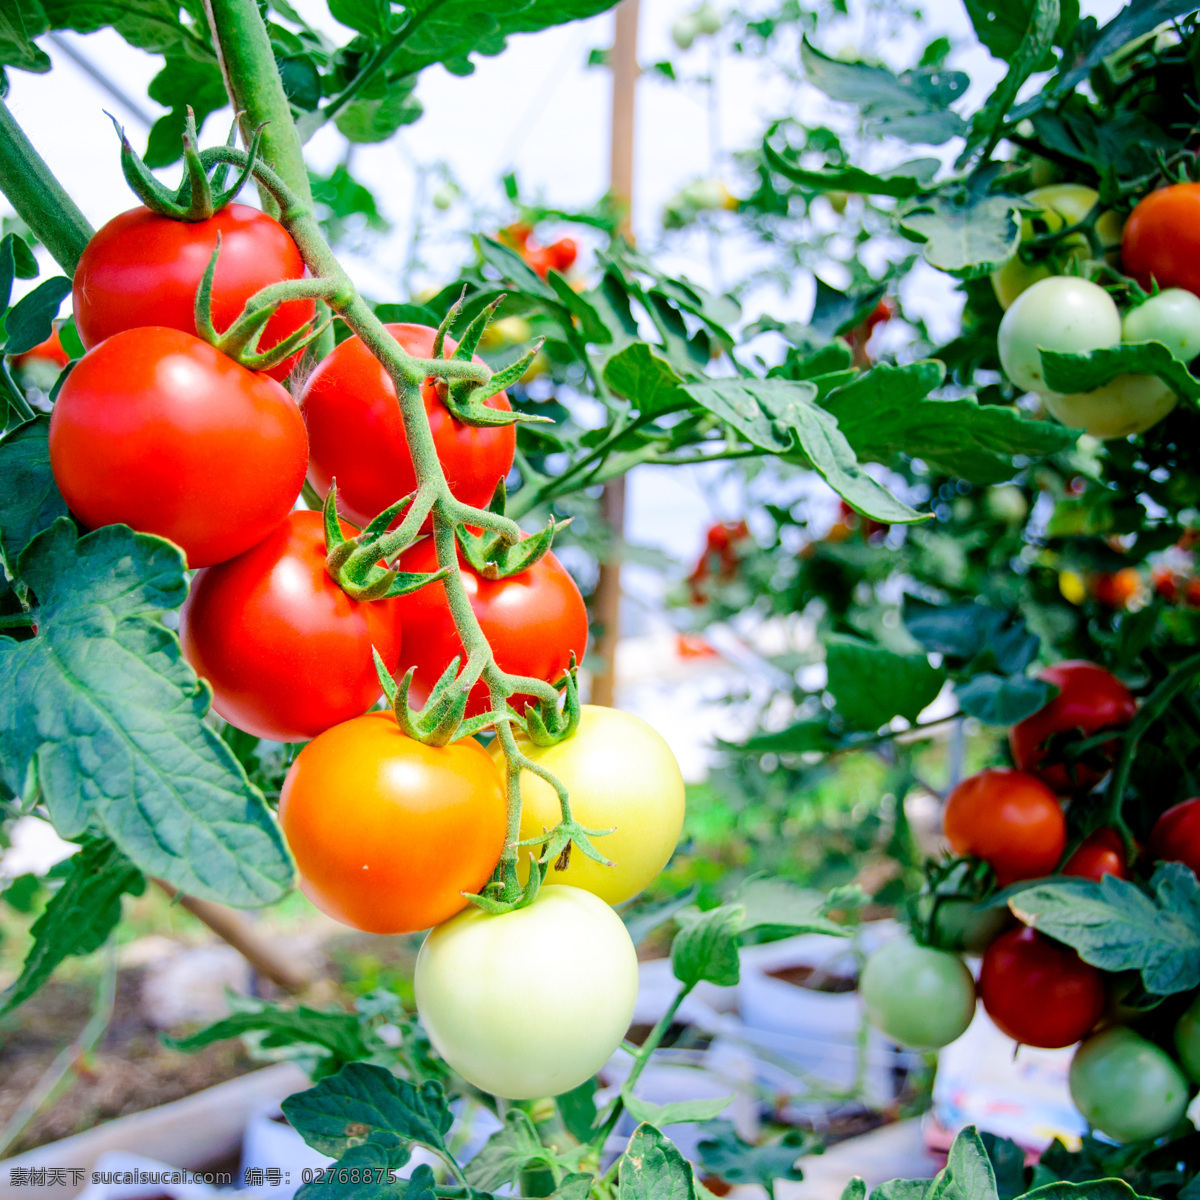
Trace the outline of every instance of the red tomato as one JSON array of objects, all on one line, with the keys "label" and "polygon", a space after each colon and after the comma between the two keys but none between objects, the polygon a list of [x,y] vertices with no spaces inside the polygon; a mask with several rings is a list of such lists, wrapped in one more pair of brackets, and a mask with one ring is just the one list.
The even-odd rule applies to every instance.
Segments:
[{"label": "red tomato", "polygon": [[1185,581],[1183,597],[1185,605],[1192,608],[1200,607],[1200,578],[1190,577]]},{"label": "red tomato", "polygon": [[1062,1048],[1080,1040],[1097,1024],[1105,1008],[1105,992],[1102,973],[1082,961],[1073,950],[1028,927],[1020,927],[999,936],[984,952],[979,979],[979,993],[988,1015],[1003,1032],[1021,1044],[1045,1048]]},{"label": "red tomato", "polygon": [[[582,660],[588,637],[588,617],[579,588],[551,552],[527,571],[496,581],[482,578],[460,560],[460,574],[474,612],[502,671],[555,682],[567,671],[572,650],[578,662]],[[399,614],[406,635],[399,674],[414,666],[413,694],[416,699],[425,697],[454,657],[464,652],[453,623],[442,583],[438,581],[399,599]],[[433,540],[427,537],[402,554],[398,566],[401,571],[430,572],[438,568]],[[481,680],[472,688],[466,715],[473,716],[489,711],[488,690]],[[510,701],[519,713],[532,697],[516,694]]]},{"label": "red tomato", "polygon": [[1008,769],[988,769],[964,780],[949,795],[944,815],[944,833],[956,853],[981,858],[993,868],[1001,888],[1021,879],[1035,878],[1054,872],[1066,845],[1066,822],[1058,797],[1036,777]]},{"label": "red tomato", "polygon": [[373,646],[393,672],[399,663],[401,642],[396,599],[359,602],[347,596],[326,572],[323,520],[318,512],[295,511],[262,541],[238,557],[198,572],[180,613],[180,637],[186,658],[214,690],[213,709],[234,726],[262,738],[283,742],[308,740],[337,723],[365,713],[379,699],[380,691],[372,656]]},{"label": "red tomato", "polygon": [[564,237],[552,243],[546,248],[551,260],[551,265],[560,272],[565,272],[576,262],[578,250],[575,240],[569,237]]},{"label": "red tomato", "polygon": [[1200,183],[1186,182],[1168,186],[1152,193],[1136,205],[1125,224],[1122,235],[1121,254],[1124,270],[1149,291],[1155,282],[1160,290],[1179,286],[1200,296]]},{"label": "red tomato", "polygon": [[1179,579],[1171,570],[1165,567],[1157,567],[1152,573],[1152,582],[1155,593],[1162,599],[1171,605],[1177,603],[1180,597]]},{"label": "red tomato", "polygon": [[69,356],[62,346],[57,325],[52,330],[50,337],[22,354],[13,356],[13,365],[19,368],[36,361],[51,363],[60,368],[65,366],[69,361]]},{"label": "red tomato", "polygon": [[1111,767],[1120,747],[1116,739],[1096,749],[1084,759],[1069,761],[1062,759],[1059,741],[1066,734],[1083,740],[1104,731],[1124,729],[1136,713],[1136,701],[1128,689],[1110,672],[1095,664],[1083,661],[1064,661],[1047,668],[1038,676],[1060,688],[1059,694],[1040,710],[1011,728],[1010,745],[1014,761],[1021,770],[1035,774],[1059,794],[1088,790],[1101,780]]},{"label": "red tomato", "polygon": [[1113,828],[1103,827],[1089,834],[1068,859],[1063,868],[1063,874],[1099,880],[1110,873],[1122,879],[1128,878],[1128,865],[1125,845],[1119,834]]},{"label": "red tomato", "polygon": [[506,830],[506,806],[502,776],[485,750],[470,737],[442,747],[427,746],[403,734],[391,713],[376,712],[333,726],[306,745],[290,768],[278,804],[280,825],[298,866],[302,891],[326,914],[354,928],[384,934],[412,932],[440,924],[466,907],[464,892],[479,893],[492,874],[503,847]]},{"label": "red tomato", "polygon": [[[416,480],[393,381],[357,336],[339,344],[311,373],[299,397],[311,444],[309,480],[323,498],[333,479],[337,479],[339,507],[343,516],[361,526],[416,488]],[[482,508],[489,502],[497,484],[511,469],[515,451],[515,427],[474,427],[459,423],[449,414],[432,383],[425,384],[423,396],[439,458],[453,495],[467,504]],[[386,327],[407,352],[419,358],[431,359],[435,330],[421,325],[391,324]],[[488,407],[510,412],[511,407],[503,391],[485,402]],[[444,352],[448,358],[458,343],[446,338]]]},{"label": "red tomato", "polygon": [[1169,809],[1159,817],[1152,829],[1149,840],[1149,848],[1154,858],[1160,860],[1182,862],[1200,876],[1200,797],[1186,800]]},{"label": "red tomato", "polygon": [[1141,577],[1135,568],[1129,567],[1113,572],[1100,572],[1089,578],[1090,590],[1095,600],[1103,606],[1116,609],[1124,609],[1137,594],[1141,586]]},{"label": "red tomato", "polygon": [[[221,248],[213,285],[212,314],[215,329],[223,332],[240,314],[247,299],[266,285],[303,277],[306,269],[299,251],[288,232],[270,216],[248,206],[232,202],[206,221],[186,222],[160,216],[141,206],[115,216],[92,237],[81,257],[74,276],[73,309],[80,338],[88,350],[119,331],[150,325],[168,327],[195,334],[194,313],[195,294],[220,236]],[[315,310],[313,300],[296,300],[281,305],[266,326],[259,345],[265,351],[312,319]],[[295,355],[269,372],[274,378],[284,380],[295,360]]]},{"label": "red tomato", "polygon": [[200,568],[229,559],[256,544],[287,517],[303,483],[307,451],[304,423],[293,399],[275,380],[247,370],[197,337],[171,328],[144,327],[113,335],[83,357],[65,381],[51,416],[48,447],[54,477],[71,511],[89,528],[118,523],[167,538],[182,547],[191,568]]}]

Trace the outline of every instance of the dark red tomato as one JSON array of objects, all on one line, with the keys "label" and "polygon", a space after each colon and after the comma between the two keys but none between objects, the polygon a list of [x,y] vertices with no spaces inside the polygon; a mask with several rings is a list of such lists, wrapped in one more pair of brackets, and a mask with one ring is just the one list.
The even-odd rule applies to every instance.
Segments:
[{"label": "dark red tomato", "polygon": [[1160,290],[1179,286],[1200,296],[1200,184],[1187,181],[1156,190],[1136,205],[1125,224],[1122,234],[1121,255],[1124,270],[1148,290],[1156,283]]},{"label": "dark red tomato", "polygon": [[1178,602],[1180,597],[1180,580],[1169,568],[1160,567],[1153,570],[1151,578],[1155,594],[1169,604],[1174,604]]},{"label": "dark red tomato", "polygon": [[999,936],[984,952],[979,980],[979,993],[988,1015],[1003,1032],[1021,1044],[1045,1048],[1062,1048],[1080,1040],[1097,1024],[1105,1009],[1105,993],[1102,972],[1082,961],[1072,949],[1050,939],[1031,928],[1022,926]]},{"label": "dark red tomato", "polygon": [[333,725],[365,713],[381,696],[371,651],[374,646],[391,672],[399,664],[401,639],[396,599],[359,602],[348,597],[326,572],[323,520],[319,512],[295,511],[262,541],[238,557],[196,573],[180,615],[180,637],[186,658],[214,690],[213,710],[236,727],[259,737],[282,742],[308,740]]},{"label": "dark red tomato", "polygon": [[1061,795],[1090,789],[1108,773],[1120,746],[1116,739],[1091,751],[1085,758],[1069,761],[1062,757],[1062,746],[1067,740],[1085,739],[1107,730],[1121,730],[1129,724],[1136,712],[1136,700],[1124,684],[1104,668],[1086,661],[1063,661],[1042,671],[1038,677],[1059,687],[1059,694],[1041,709],[1010,729],[1010,748],[1017,768],[1035,774]]},{"label": "dark red tomato", "polygon": [[68,364],[69,356],[63,347],[60,338],[58,328],[54,327],[49,338],[19,355],[12,356],[13,365],[19,368],[34,362],[48,362],[60,368]]},{"label": "dark red tomato", "polygon": [[[482,578],[460,560],[460,574],[473,610],[502,671],[556,682],[568,669],[571,652],[581,661],[589,633],[586,609],[577,585],[551,552],[525,572],[495,581]],[[399,599],[401,622],[406,634],[399,675],[414,666],[413,699],[424,698],[454,657],[464,653],[446,601],[444,585],[438,581]],[[400,557],[400,570],[426,573],[437,569],[436,552],[431,538],[425,538]],[[490,709],[488,690],[481,681],[472,688],[466,716],[482,714]],[[510,701],[519,713],[533,697],[516,695]]]},{"label": "dark red tomato", "polygon": [[1152,829],[1149,840],[1149,849],[1156,860],[1175,861],[1182,862],[1200,876],[1200,796],[1185,801],[1169,809],[1159,817]]},{"label": "dark red tomato", "polygon": [[249,371],[193,335],[167,328],[145,327],[118,333],[84,355],[65,381],[50,419],[49,452],[54,477],[71,511],[89,528],[119,523],[173,540],[184,552],[192,569],[228,560],[255,545],[288,516],[303,483],[308,448],[304,424],[293,398],[274,379]]},{"label": "dark red tomato", "polygon": [[566,272],[575,263],[578,253],[578,248],[575,240],[569,237],[564,237],[552,243],[546,248],[551,260],[551,265],[560,272]]},{"label": "dark red tomato", "polygon": [[[340,343],[316,368],[305,383],[299,399],[311,440],[310,482],[323,497],[336,477],[340,512],[360,526],[415,489],[416,479],[393,382],[376,358],[356,336]],[[512,467],[515,449],[515,427],[473,427],[456,422],[439,399],[436,386],[428,381],[422,393],[441,465],[453,494],[466,504],[481,507],[489,503],[496,486]],[[419,358],[431,359],[435,331],[427,326],[392,323],[386,327],[406,351]],[[511,407],[503,391],[487,401],[487,406],[508,412]],[[444,353],[448,357],[458,343],[446,338]]]},{"label": "dark red tomato", "polygon": [[944,833],[956,853],[981,858],[993,868],[1001,888],[1019,880],[1044,876],[1054,871],[1066,846],[1066,825],[1061,804],[1050,788],[1032,775],[1008,769],[988,769],[962,781],[949,795],[944,815]]},{"label": "dark red tomato", "polygon": [[1093,597],[1101,606],[1117,609],[1124,609],[1140,590],[1142,585],[1140,573],[1134,568],[1129,567],[1113,572],[1100,572],[1088,578],[1088,587]]},{"label": "dark red tomato", "polygon": [[1125,845],[1117,831],[1107,826],[1090,833],[1068,859],[1063,868],[1063,874],[1099,880],[1105,876],[1111,874],[1123,879],[1128,878],[1128,863]]},{"label": "dark red tomato", "polygon": [[[204,222],[182,222],[157,215],[141,206],[115,216],[94,235],[82,254],[74,276],[73,307],[80,338],[88,349],[122,330],[151,325],[168,327],[195,334],[194,311],[195,294],[220,235],[221,249],[214,279],[212,313],[215,328],[222,332],[237,318],[248,298],[267,285],[304,276],[305,267],[299,251],[286,229],[269,216],[248,206],[233,202]],[[314,314],[313,300],[297,300],[281,305],[266,326],[259,347],[265,351],[306,323]],[[269,372],[276,379],[285,379],[295,359],[295,355]]]}]

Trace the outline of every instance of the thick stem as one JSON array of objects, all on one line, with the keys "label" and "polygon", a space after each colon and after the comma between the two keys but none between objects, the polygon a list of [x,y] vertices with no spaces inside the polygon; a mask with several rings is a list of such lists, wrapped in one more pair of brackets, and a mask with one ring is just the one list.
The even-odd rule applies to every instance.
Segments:
[{"label": "thick stem", "polygon": [[94,232],[86,219],[25,135],[4,102],[0,99],[0,187],[18,215],[43,244],[66,273],[73,275],[80,256]]}]

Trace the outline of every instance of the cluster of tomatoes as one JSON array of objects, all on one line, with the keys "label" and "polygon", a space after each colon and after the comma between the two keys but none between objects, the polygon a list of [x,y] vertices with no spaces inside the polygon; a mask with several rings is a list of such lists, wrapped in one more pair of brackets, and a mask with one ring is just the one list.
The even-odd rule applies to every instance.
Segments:
[{"label": "cluster of tomatoes", "polygon": [[[1104,440],[1147,431],[1175,409],[1177,394],[1154,374],[1123,373],[1102,387],[1065,395],[1050,388],[1045,377],[1040,351],[1083,353],[1129,343],[1162,342],[1180,362],[1188,363],[1200,353],[1200,274],[1186,245],[1179,242],[1200,218],[1200,183],[1182,182],[1156,190],[1136,205],[1123,227],[1115,212],[1100,212],[1091,229],[1092,243],[1083,227],[1100,202],[1096,190],[1071,183],[1036,189],[1026,197],[1040,207],[1022,223],[1022,249],[993,275],[993,284],[1005,313],[997,335],[1000,362],[1008,378],[1022,390],[1039,394],[1046,409],[1063,423]],[[1134,303],[1123,315],[1108,291],[1081,275],[1054,273],[1066,269],[1085,272],[1118,265],[1136,282]],[[1051,238],[1051,250],[1039,254],[1037,239]]]},{"label": "cluster of tomatoes", "polygon": [[[884,1032],[903,1044],[935,1049],[956,1039],[971,1024],[977,997],[996,1026],[1020,1044],[1056,1049],[1079,1043],[1070,1072],[1071,1096],[1092,1126],[1121,1142],[1161,1136],[1184,1115],[1192,1080],[1200,1083],[1200,997],[1177,1019],[1174,1056],[1124,1022],[1137,1014],[1123,1012],[1102,971],[1082,961],[1073,949],[1013,920],[1006,909],[956,900],[953,928],[935,915],[931,939],[983,955],[977,982],[958,954],[904,937],[886,945],[867,962],[860,986],[869,1017]],[[1138,708],[1134,696],[1114,675],[1094,663],[1068,660],[1046,669],[1041,677],[1059,690],[1051,701],[1009,731],[1014,769],[987,769],[963,781],[949,794],[944,815],[944,833],[953,852],[987,864],[999,888],[1057,873],[1095,880],[1131,877],[1131,846],[1117,829],[1103,825],[1070,837],[1063,801],[1088,813],[1087,795],[1110,771],[1121,741],[1114,735],[1131,723]],[[1147,862],[1180,861],[1200,875],[1200,797],[1167,810],[1152,828],[1145,851]]]},{"label": "cluster of tomatoes", "polygon": [[517,222],[500,230],[500,238],[520,255],[524,262],[542,278],[546,279],[551,268],[565,274],[574,264],[578,255],[577,243],[571,237],[562,237],[547,245],[542,245],[533,240],[533,228],[524,222]]},{"label": "cluster of tomatoes", "polygon": [[[486,891],[508,842],[509,772],[496,738],[489,749],[471,736],[433,745],[406,735],[393,712],[375,711],[386,677],[412,672],[410,696],[426,698],[463,648],[441,580],[402,594],[358,600],[342,587],[321,513],[295,507],[305,479],[323,497],[335,487],[343,547],[417,485],[393,379],[357,336],[344,340],[302,379],[288,378],[295,355],[255,372],[198,335],[194,299],[220,238],[211,301],[213,327],[224,330],[262,287],[304,277],[305,265],[288,231],[266,214],[233,203],[208,219],[184,223],[139,207],[108,222],[85,249],[74,282],[74,317],[87,353],[70,369],[50,417],[49,448],[54,477],[73,514],[88,529],[121,524],[174,541],[194,571],[179,623],[183,653],[212,690],[212,708],[232,725],[262,739],[307,743],[295,758],[282,789],[278,816],[306,893],[328,915],[359,929],[392,934],[430,929],[415,972],[418,1007],[434,1044],[465,1079],[512,1099],[550,1095],[577,1086],[603,1065],[626,1031],[636,996],[637,954],[613,906],[640,892],[667,863],[683,826],[684,788],[678,765],[661,736],[633,715],[586,705],[571,736],[547,746],[516,733],[520,753],[567,788],[576,822],[593,832],[607,865],[568,847],[522,905],[497,914],[469,902]],[[588,619],[580,591],[551,552],[518,571],[473,567],[460,552],[461,584],[501,671],[558,683],[587,645]],[[466,425],[451,415],[437,380],[429,378],[421,391],[436,451],[451,493],[467,505],[486,506],[514,462],[514,427]],[[520,840],[534,850],[560,820],[560,796],[546,779],[524,772]],[[314,313],[312,300],[294,300],[273,311],[257,347],[264,350],[302,329]],[[402,551],[392,567],[419,576],[438,571],[433,539],[427,535]],[[414,358],[433,358],[434,329],[396,323],[386,329]],[[491,711],[487,689],[477,683],[468,694],[467,717]],[[503,391],[485,403],[509,410]],[[509,698],[519,717],[530,697]]]},{"label": "cluster of tomatoes", "polygon": [[692,604],[702,605],[708,602],[712,583],[728,583],[737,577],[739,563],[753,545],[746,520],[735,522],[718,522],[710,526],[706,532],[704,549],[687,578],[689,597]]}]

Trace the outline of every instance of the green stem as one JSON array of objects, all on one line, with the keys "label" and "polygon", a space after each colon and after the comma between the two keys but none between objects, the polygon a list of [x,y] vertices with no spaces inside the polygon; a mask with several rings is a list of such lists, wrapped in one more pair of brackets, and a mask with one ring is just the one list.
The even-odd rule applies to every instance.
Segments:
[{"label": "green stem", "polygon": [[0,99],[0,187],[18,215],[43,244],[66,273],[73,275],[80,256],[94,232],[86,219],[25,135],[4,102]]}]

